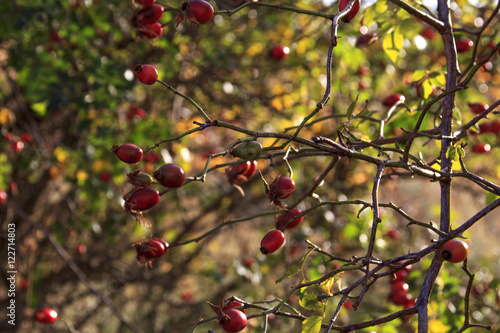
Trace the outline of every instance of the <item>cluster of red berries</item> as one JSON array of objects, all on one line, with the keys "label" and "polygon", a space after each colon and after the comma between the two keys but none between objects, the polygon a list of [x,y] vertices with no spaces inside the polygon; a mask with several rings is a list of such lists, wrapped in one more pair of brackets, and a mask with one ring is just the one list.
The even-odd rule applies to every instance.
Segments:
[{"label": "cluster of red berries", "polygon": [[159,20],[163,17],[164,9],[161,5],[155,4],[155,0],[137,0],[136,2],[143,6],[136,10],[133,15],[131,20],[131,24],[136,28],[136,33],[139,38],[146,39],[152,39],[160,37],[163,33],[163,27]]},{"label": "cluster of red berries", "polygon": [[303,217],[298,218],[292,221],[298,215],[303,212],[297,209],[289,210],[284,207],[281,201],[291,196],[295,190],[295,183],[293,179],[289,177],[278,176],[269,183],[262,179],[264,183],[266,192],[271,202],[277,206],[277,207],[285,209],[285,212],[278,216],[276,222],[276,229],[269,232],[265,235],[261,241],[260,251],[266,255],[277,251],[285,242],[285,235],[283,231],[287,228],[290,229],[297,226],[302,221]]},{"label": "cluster of red berries", "polygon": [[[409,286],[406,281],[408,276],[411,269],[411,265],[408,265],[394,272],[390,282],[390,292],[387,300],[394,304],[399,306],[403,306],[405,309],[413,307],[415,305],[415,301],[409,292]],[[400,265],[404,262],[398,262],[394,265]]]},{"label": "cluster of red berries", "polygon": [[4,139],[9,143],[12,149],[15,153],[19,153],[24,149],[25,145],[31,143],[33,139],[31,135],[32,134],[26,133],[19,135],[21,136],[16,136],[13,132],[9,132],[4,135]]},{"label": "cluster of red berries", "polygon": [[[170,163],[161,166],[157,170],[153,172],[153,176],[140,170],[136,170],[127,174],[127,182],[133,185],[133,189],[122,197],[125,202],[124,207],[126,211],[136,218],[138,222],[148,223],[143,217],[142,212],[151,208],[158,204],[160,200],[160,194],[158,190],[151,187],[154,178],[158,183],[167,188],[177,188],[182,186],[185,182],[185,172],[181,167],[175,164]],[[153,260],[165,255],[168,251],[169,245],[161,239],[155,238],[132,245],[136,247],[137,255],[137,260],[142,263],[146,263],[151,267]],[[140,162],[143,158],[143,152],[141,148],[133,144],[125,144],[120,146],[116,145],[111,149],[121,161],[134,165]],[[143,159],[153,162],[159,162],[161,155],[150,153]],[[154,157],[147,158],[150,154]]]},{"label": "cluster of red berries", "polygon": [[[137,170],[127,174],[128,182],[135,187],[122,198],[125,200],[125,210],[137,218],[138,221],[144,222],[142,215],[142,211],[147,210],[155,206],[160,200],[160,195],[158,190],[150,187],[154,179],[148,174]],[[155,171],[153,175],[157,182],[167,188],[177,188],[182,186],[185,181],[185,171],[178,165],[169,163],[162,166]],[[126,163],[135,165],[143,159],[143,152],[141,148],[134,144],[125,144],[120,146],[116,145],[112,147],[112,150],[120,160]]]}]

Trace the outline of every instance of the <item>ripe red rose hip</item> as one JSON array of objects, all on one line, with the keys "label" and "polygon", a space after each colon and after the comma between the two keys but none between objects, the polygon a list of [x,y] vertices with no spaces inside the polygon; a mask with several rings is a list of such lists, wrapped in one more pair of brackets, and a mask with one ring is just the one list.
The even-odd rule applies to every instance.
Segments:
[{"label": "ripe red rose hip", "polygon": [[462,240],[458,239],[453,239],[446,242],[441,249],[440,253],[443,259],[449,262],[456,263],[464,261],[467,257],[469,253],[469,247],[467,243]]},{"label": "ripe red rose hip", "polygon": [[461,39],[457,41],[456,42],[456,48],[458,53],[463,53],[468,51],[471,50],[474,44],[474,43],[472,40],[468,39]]},{"label": "ripe red rose hip", "polygon": [[152,239],[147,241],[143,241],[134,245],[136,249],[137,253],[137,260],[141,263],[148,263],[151,267],[151,261],[160,257],[164,255],[168,252],[169,248],[167,243],[161,239]]},{"label": "ripe red rose hip", "polygon": [[156,205],[160,200],[160,196],[158,190],[151,188],[141,188],[131,192],[130,194],[125,196],[125,207],[127,211],[141,211],[149,209]]},{"label": "ripe red rose hip", "polygon": [[287,211],[277,216],[276,221],[276,228],[281,230],[284,228],[290,229],[294,228],[300,224],[303,221],[304,217],[300,217],[289,223],[290,219],[291,220],[302,213],[303,212],[299,209],[294,209]]},{"label": "ripe red rose hip", "polygon": [[285,240],[285,236],[283,232],[279,230],[272,230],[264,236],[261,242],[261,246],[260,251],[264,254],[268,254],[273,253],[279,249],[283,244]]},{"label": "ripe red rose hip", "polygon": [[143,64],[145,65],[138,65],[134,68],[134,72],[136,73],[138,80],[142,83],[146,85],[151,85],[155,83],[158,79],[158,72],[154,66],[147,64]]},{"label": "ripe red rose hip", "polygon": [[204,24],[208,22],[212,19],[214,14],[214,10],[211,4],[206,1],[202,0],[191,0],[182,4],[181,9],[177,21],[177,26],[184,18],[184,17],[194,24],[199,25]]},{"label": "ripe red rose hip", "polygon": [[138,23],[142,25],[149,25],[154,23],[158,21],[162,18],[164,12],[164,8],[162,6],[155,4],[154,4],[150,6],[145,6],[136,13],[136,18]]},{"label": "ripe red rose hip", "polygon": [[488,144],[483,142],[479,142],[473,146],[473,152],[481,154],[487,153],[491,151],[491,146]]},{"label": "ripe red rose hip", "polygon": [[476,103],[468,103],[468,105],[470,109],[473,113],[478,114],[482,113],[484,111],[490,107],[487,104],[480,102]]},{"label": "ripe red rose hip", "polygon": [[185,180],[185,173],[183,169],[179,166],[175,164],[165,164],[152,174],[153,176],[159,183],[168,188],[176,188],[180,187],[184,184]]},{"label": "ripe red rose hip", "polygon": [[270,185],[270,190],[275,192],[278,199],[285,199],[291,196],[293,193],[295,189],[295,183],[293,179],[289,177],[278,176]]},{"label": "ripe red rose hip", "polygon": [[412,299],[411,295],[406,292],[402,291],[401,292],[393,293],[392,292],[389,296],[389,301],[396,305],[403,306],[407,304]]},{"label": "ripe red rose hip", "polygon": [[220,317],[219,322],[220,326],[227,332],[238,332],[242,330],[246,327],[247,323],[247,317],[242,311],[234,309],[230,309],[224,312]]},{"label": "ripe red rose hip", "polygon": [[138,36],[144,39],[153,39],[159,37],[163,34],[163,28],[161,23],[157,22],[154,23],[148,26],[141,27],[137,29]]},{"label": "ripe red rose hip", "polygon": [[[347,23],[351,21],[357,14],[359,12],[360,6],[360,2],[359,0],[355,0],[353,4],[349,13],[342,18],[342,21]],[[351,0],[341,0],[339,6],[339,12],[344,10],[350,1]]]},{"label": "ripe red rose hip", "polygon": [[395,93],[388,96],[383,100],[383,105],[387,107],[391,107],[398,103],[398,102],[403,103],[405,102],[405,96],[399,93]]},{"label": "ripe red rose hip", "polygon": [[257,167],[257,161],[255,160],[251,161],[247,161],[248,167],[246,171],[242,173],[242,176],[247,177],[245,178],[249,179],[256,173]]},{"label": "ripe red rose hip", "polygon": [[120,146],[116,145],[111,148],[112,152],[115,153],[118,158],[122,161],[129,164],[136,164],[141,160],[143,156],[143,152],[141,148],[136,145],[132,144],[125,144]]},{"label": "ripe red rose hip", "polygon": [[282,45],[276,45],[271,48],[271,52],[270,53],[273,59],[279,60],[288,57],[290,53],[290,51],[289,47]]},{"label": "ripe red rose hip", "polygon": [[35,316],[35,320],[40,323],[49,324],[53,323],[57,320],[58,316],[57,312],[52,309],[48,308],[41,308],[36,311]]}]

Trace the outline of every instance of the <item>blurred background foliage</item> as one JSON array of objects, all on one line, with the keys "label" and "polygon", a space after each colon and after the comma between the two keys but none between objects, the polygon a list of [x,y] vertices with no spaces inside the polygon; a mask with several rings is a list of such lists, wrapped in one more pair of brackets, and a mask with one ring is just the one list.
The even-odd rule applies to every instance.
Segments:
[{"label": "blurred background foliage", "polygon": [[[169,1],[162,20],[163,36],[152,40],[139,39],[130,20],[137,5],[125,0],[18,1],[0,3],[0,187],[8,197],[0,205],[3,236],[8,223],[16,222],[17,332],[125,332],[129,330],[101,300],[103,294],[112,300],[122,315],[145,332],[189,332],[194,321],[214,315],[205,302],[217,303],[233,294],[249,302],[283,298],[291,286],[300,282],[299,275],[276,285],[275,281],[307,252],[306,239],[334,255],[345,258],[365,255],[372,217],[368,209],[358,216],[359,205],[325,205],[308,213],[300,227],[288,233],[285,247],[274,255],[262,256],[259,251],[261,237],[274,227],[276,210],[269,203],[258,175],[242,185],[245,197],[227,182],[223,167],[210,172],[205,182],[194,182],[163,195],[160,204],[144,213],[152,228],[144,228],[123,210],[123,194],[130,189],[125,176],[136,168],[151,173],[164,163],[179,163],[190,177],[202,173],[208,154],[222,151],[243,134],[214,127],[159,146],[136,166],[123,165],[110,150],[114,144],[134,143],[146,150],[162,139],[173,137],[195,127],[193,121],[204,122],[192,105],[160,85],[145,86],[136,81],[133,69],[137,64],[153,64],[159,71],[160,79],[196,101],[210,117],[252,130],[291,133],[324,96],[331,22],[323,18],[258,6],[248,7],[230,16],[219,12],[208,25],[195,26],[186,21],[175,27],[180,1]],[[399,92],[405,96],[407,108],[400,107],[385,125],[384,136],[389,137],[411,130],[434,86],[444,88],[445,61],[440,36],[424,37],[425,25],[387,1],[363,3],[360,13],[351,23],[339,25],[339,43],[333,54],[331,99],[317,117],[323,120],[301,130],[301,137],[324,136],[335,139],[343,125],[356,137],[368,141],[379,138],[379,124],[372,119],[381,119],[388,110],[381,103],[388,94]],[[499,279],[498,212],[493,212],[466,234],[471,244],[470,268],[476,275],[471,303],[472,320],[487,324],[499,323]],[[304,199],[298,206],[302,211],[322,201],[369,200],[376,168],[360,161],[341,159],[315,192],[317,196]],[[381,203],[393,202],[418,221],[439,221],[439,185],[424,179],[388,175],[382,180]],[[467,278],[458,265],[445,264],[433,291],[431,310],[431,332],[455,332],[463,323],[464,296]],[[383,260],[428,246],[435,235],[418,226],[407,227],[404,218],[385,208],[374,254]],[[457,92],[456,125],[464,124],[474,117],[467,103],[493,103],[500,98],[500,55],[495,54],[489,65],[479,70],[467,89]],[[476,127],[465,140],[465,163],[470,170],[497,184],[500,177],[498,133],[480,133]],[[156,236],[172,243],[189,240],[213,229],[223,221],[247,217],[244,221],[224,227],[197,242],[175,247],[149,269],[137,262],[132,244]],[[346,307],[339,313],[338,325],[370,320],[401,309],[386,300],[390,287],[381,280],[366,296],[358,312]],[[453,205],[456,226],[496,198],[462,179],[454,184]],[[290,159],[297,185],[296,196],[306,192],[331,161],[331,157],[318,155]],[[454,20],[459,27],[475,29],[492,13],[494,2],[453,0]],[[488,45],[499,42],[499,26],[496,18],[470,52],[458,54],[461,70],[491,51]],[[306,263],[304,273],[309,280],[326,274],[340,263],[314,253]],[[439,140],[417,139],[411,152],[429,162],[439,156]],[[304,0],[279,2],[294,7],[335,14],[339,3]],[[430,257],[413,266],[408,279],[412,296],[417,297]],[[38,307],[56,308],[61,320],[47,327],[30,319]],[[270,321],[270,332],[301,332],[301,321],[278,317]],[[377,327],[376,332],[413,332],[416,316],[406,320],[396,320]],[[97,290],[95,294],[67,265],[47,235],[51,235]],[[287,174],[280,154],[271,167],[268,159],[259,159],[259,170],[265,175]],[[439,122],[440,106],[435,104],[427,116],[421,129],[433,129]],[[279,43],[290,47],[290,56],[279,61],[269,56],[270,49]],[[260,318],[249,320],[248,332],[260,332],[264,321]],[[488,154],[474,153],[473,146],[482,141],[493,147]],[[342,275],[342,287],[361,277],[359,271]],[[325,318],[334,313],[339,298],[330,299]],[[364,46],[359,37],[373,32],[379,36]],[[212,166],[233,161],[231,156],[213,158]],[[197,329],[221,331],[215,321]],[[401,47],[395,53],[388,48],[388,38]],[[274,139],[261,139],[264,146],[275,144]],[[288,302],[300,309],[295,294]],[[378,149],[367,148],[363,151],[377,156]],[[12,329],[3,321],[0,330]],[[2,254],[6,247],[6,238],[2,237]],[[8,301],[2,297],[2,314]],[[457,38],[470,36],[459,30]],[[418,96],[417,85],[425,90]],[[398,237],[388,236],[396,229]]]}]

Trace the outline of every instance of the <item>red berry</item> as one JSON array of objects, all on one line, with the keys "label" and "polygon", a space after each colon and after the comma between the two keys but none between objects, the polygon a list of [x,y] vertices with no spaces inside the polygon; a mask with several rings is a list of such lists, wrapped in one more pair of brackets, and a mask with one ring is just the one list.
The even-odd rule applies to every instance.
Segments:
[{"label": "red berry", "polygon": [[491,150],[491,146],[488,144],[483,142],[479,142],[473,146],[473,152],[482,154],[483,153],[487,153]]},{"label": "red berry", "polygon": [[14,151],[18,153],[22,151],[24,147],[24,143],[22,141],[18,140],[18,141],[11,142],[13,143],[11,144]]},{"label": "red berry", "polygon": [[206,1],[202,0],[191,0],[182,4],[181,9],[181,13],[180,11],[177,25],[181,22],[184,17],[188,19],[191,22],[195,24],[200,25],[204,24],[208,22],[212,19],[214,14],[214,10],[211,4]]},{"label": "red berry", "polygon": [[352,301],[350,300],[346,300],[343,305],[344,308],[348,310],[352,310],[353,309],[353,305],[354,305]]},{"label": "red berry", "polygon": [[143,6],[148,7],[153,5],[154,3],[155,5],[156,0],[139,0],[139,1]]},{"label": "red berry", "polygon": [[100,181],[104,183],[109,182],[109,180],[110,180],[112,176],[110,172],[108,171],[104,171],[100,173],[99,177]]},{"label": "red berry", "polygon": [[158,72],[154,66],[146,64],[142,65],[138,65],[133,69],[136,73],[138,80],[142,83],[146,85],[151,85],[155,83],[158,79]]},{"label": "red berry", "polygon": [[355,45],[357,46],[355,47],[362,48],[368,46],[374,43],[378,40],[378,37],[375,32],[374,34],[372,31],[372,33],[368,33],[360,35],[357,40]]},{"label": "red berry", "polygon": [[241,174],[244,176],[248,179],[249,179],[256,173],[257,167],[257,161],[255,160],[251,161],[247,161],[247,165],[249,162],[249,166],[248,169],[244,172]]},{"label": "red berry", "polygon": [[388,238],[393,239],[398,239],[400,237],[400,233],[399,231],[395,229],[390,229],[392,230],[389,230],[386,234]]},{"label": "red berry", "polygon": [[147,241],[143,241],[134,245],[136,249],[137,255],[137,259],[140,263],[144,263],[149,262],[160,257],[164,255],[168,252],[169,248],[168,247],[168,243],[160,239],[152,239]]},{"label": "red berry", "polygon": [[279,230],[272,230],[264,236],[261,242],[261,246],[260,251],[264,254],[268,254],[273,253],[279,249],[283,244],[285,240],[285,236],[283,232]]},{"label": "red berry", "polygon": [[492,131],[492,127],[490,123],[487,122],[479,124],[479,132],[480,134],[487,133]]},{"label": "red berry", "polygon": [[111,150],[115,153],[118,158],[122,161],[129,164],[136,164],[141,160],[143,156],[143,152],[141,148],[136,145],[132,144],[126,144],[119,146],[117,145],[113,146]]},{"label": "red berry", "polygon": [[270,184],[270,191],[275,193],[277,198],[280,199],[285,199],[291,196],[293,193],[295,189],[295,183],[293,179],[289,177],[285,177],[279,176]]},{"label": "red berry", "polygon": [[470,109],[473,113],[478,114],[482,113],[484,111],[490,107],[487,104],[480,102],[476,103],[468,103],[468,105]]},{"label": "red berry", "polygon": [[27,290],[29,286],[29,284],[30,284],[28,279],[27,278],[23,278],[22,280],[21,278],[21,290]]},{"label": "red berry", "polygon": [[32,138],[31,134],[27,133],[25,133],[20,136],[20,140],[25,143],[29,143],[31,142],[33,138]]},{"label": "red berry", "polygon": [[430,26],[425,26],[419,33],[420,35],[429,40],[431,40],[435,37],[436,33],[434,29]]},{"label": "red berry", "polygon": [[38,310],[37,310],[35,314],[35,320],[40,323],[43,323],[48,324],[53,323],[57,320],[58,316],[57,312],[52,309],[48,308],[42,308]]},{"label": "red berry", "polygon": [[155,4],[151,6],[146,6],[139,10],[136,14],[136,19],[139,24],[144,25],[149,25],[154,23],[158,21],[162,18],[164,12],[164,8],[159,5]]},{"label": "red berry", "polygon": [[132,191],[125,199],[125,207],[127,211],[141,211],[149,209],[156,205],[160,200],[160,196],[158,190],[151,188],[142,188]]},{"label": "red berry", "polygon": [[495,120],[491,122],[491,126],[490,130],[491,132],[496,134],[500,133],[500,121],[496,120]]},{"label": "red berry", "polygon": [[193,294],[191,292],[187,291],[186,291],[181,294],[181,298],[185,301],[191,301],[193,297]]},{"label": "red berry", "polygon": [[254,259],[252,258],[245,258],[242,263],[244,267],[248,268],[252,267],[254,263]]},{"label": "red berry", "polygon": [[405,96],[401,94],[397,93],[387,96],[383,101],[383,105],[390,108],[390,107],[394,106],[397,102],[404,103],[405,101]]},{"label": "red berry", "polygon": [[303,221],[304,217],[302,216],[296,219],[293,222],[287,223],[291,220],[302,213],[303,212],[299,209],[294,209],[287,211],[277,216],[276,221],[276,227],[277,229],[281,229],[285,228],[290,229],[294,228],[300,224]]},{"label": "red berry", "polygon": [[160,155],[159,153],[152,151],[154,152],[149,152],[148,154],[144,156],[144,161],[150,163],[156,163],[161,161],[162,159],[161,153]]},{"label": "red berry", "polygon": [[82,255],[86,253],[87,251],[87,246],[84,244],[78,244],[76,249],[78,253]]},{"label": "red berry", "polygon": [[7,141],[13,141],[15,136],[12,132],[9,132],[4,135],[4,139]]},{"label": "red berry", "polygon": [[402,281],[397,281],[391,284],[391,293],[405,292],[406,294],[409,290],[409,286],[406,282]]},{"label": "red berry", "polygon": [[0,190],[0,203],[1,205],[5,205],[7,202],[7,200],[8,196],[6,191],[4,190]]},{"label": "red berry", "polygon": [[161,23],[160,22],[156,22],[154,23],[153,23],[148,26],[142,26],[137,29],[138,36],[144,39],[152,39],[160,37],[163,33],[163,27]]},{"label": "red berry", "polygon": [[366,66],[363,65],[358,68],[357,73],[359,75],[366,75],[370,74],[370,68],[367,66]]},{"label": "red berry", "polygon": [[[347,23],[351,21],[357,14],[359,12],[360,6],[360,2],[359,0],[355,0],[348,14],[342,18],[342,21]],[[350,1],[351,0],[341,0],[339,6],[339,12],[344,10]]]},{"label": "red berry", "polygon": [[234,309],[229,309],[222,314],[220,318],[219,323],[223,329],[227,332],[238,332],[242,330],[246,327],[247,323],[247,317],[242,311]]},{"label": "red berry", "polygon": [[457,41],[456,42],[456,48],[458,53],[463,53],[468,51],[471,50],[474,44],[474,43],[472,40],[468,39],[462,39]]},{"label": "red berry", "polygon": [[277,60],[279,60],[288,57],[290,53],[290,51],[289,47],[282,45],[276,45],[271,48],[271,52],[270,53],[273,58]]},{"label": "red berry", "polygon": [[441,249],[440,253],[444,260],[449,262],[456,263],[464,261],[467,257],[469,253],[469,247],[467,243],[462,240],[458,239],[453,239],[446,242]]},{"label": "red berry", "polygon": [[389,301],[390,301],[396,305],[403,306],[407,304],[412,299],[411,295],[406,292],[402,291],[404,292],[399,292],[390,294],[389,297]]},{"label": "red berry", "polygon": [[180,187],[184,184],[185,180],[185,173],[183,169],[179,166],[175,164],[165,164],[153,173],[153,177],[162,185],[168,188],[176,188]]}]

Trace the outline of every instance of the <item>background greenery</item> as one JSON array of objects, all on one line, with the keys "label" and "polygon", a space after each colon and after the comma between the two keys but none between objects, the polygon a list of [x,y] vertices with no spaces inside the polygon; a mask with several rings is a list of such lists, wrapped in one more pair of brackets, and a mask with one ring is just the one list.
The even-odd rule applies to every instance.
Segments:
[{"label": "background greenery", "polygon": [[[190,332],[194,322],[214,315],[205,301],[217,303],[232,294],[248,302],[267,301],[285,297],[292,286],[301,282],[300,274],[276,285],[288,266],[298,262],[308,250],[307,240],[337,257],[365,256],[372,220],[369,208],[358,214],[362,204],[324,205],[309,212],[299,228],[288,233],[284,249],[267,257],[259,253],[260,239],[274,227],[274,215],[279,213],[269,202],[258,174],[242,186],[246,196],[227,183],[223,166],[208,173],[205,182],[193,182],[163,195],[160,204],[144,213],[152,228],[144,228],[122,209],[122,194],[130,189],[125,174],[138,168],[149,173],[168,161],[181,165],[189,177],[201,174],[209,154],[222,151],[233,141],[247,135],[214,126],[156,148],[160,161],[141,161],[136,167],[122,164],[110,150],[114,144],[134,143],[146,149],[160,140],[174,137],[196,127],[192,121],[204,122],[192,105],[158,84],[144,87],[131,72],[137,64],[154,64],[162,80],[200,104],[210,117],[254,131],[291,133],[325,95],[326,67],[332,21],[321,17],[261,6],[247,7],[234,14],[218,13],[210,23],[198,27],[185,22],[174,28],[182,1],[169,1],[163,19],[164,35],[152,41],[138,39],[130,20],[137,5],[127,1],[60,1],[13,1],[0,3],[0,130],[0,186],[9,197],[0,207],[3,236],[9,223],[16,223],[17,332]],[[388,111],[381,103],[389,93],[405,94],[407,107],[399,107],[385,125],[384,136],[393,138],[413,129],[426,100],[416,94],[417,81],[443,88],[446,65],[441,38],[425,39],[419,33],[425,25],[390,2],[380,1],[369,6],[363,2],[361,12],[350,24],[340,23],[338,46],[334,48],[330,100],[315,118],[322,120],[301,129],[301,137],[323,136],[337,140],[339,131],[368,142],[379,137],[379,120]],[[472,249],[468,268],[476,274],[471,295],[471,321],[491,325],[499,322],[499,278],[498,211],[493,211],[465,234]],[[422,177],[411,177],[388,169],[380,188],[380,203],[393,202],[417,221],[439,223],[440,209],[439,184]],[[297,203],[303,211],[322,201],[337,202],[360,199],[370,201],[376,167],[355,159],[341,158],[314,193]],[[464,320],[464,299],[468,278],[459,265],[445,263],[435,284],[430,303],[430,332],[456,332]],[[438,237],[427,229],[414,225],[389,208],[382,210],[374,255],[383,260],[423,249]],[[466,89],[456,92],[455,128],[475,117],[466,104],[475,102],[494,103],[500,99],[500,54],[492,56],[490,67],[479,69]],[[498,134],[479,134],[476,125],[462,141],[468,170],[498,185]],[[454,181],[452,201],[452,227],[456,227],[498,197],[467,179]],[[367,293],[358,311],[342,308],[336,324],[340,326],[370,320],[401,309],[386,301],[390,278],[382,278]],[[331,155],[292,156],[289,161],[298,187],[289,205],[306,193],[331,162]],[[169,244],[191,240],[221,225],[225,221],[241,218],[242,222],[226,225],[198,241],[174,247],[148,269],[136,261],[133,244],[152,237],[163,237]],[[469,2],[460,0],[452,2],[454,24],[462,28],[477,30],[497,5],[492,1]],[[463,72],[499,42],[498,13],[471,51],[457,55]],[[307,259],[303,274],[307,280],[318,278],[343,264],[315,252]],[[411,153],[429,162],[439,156],[440,141],[425,137],[416,139]],[[417,297],[433,253],[414,264],[408,280],[412,297]],[[266,155],[258,161],[262,175],[287,174],[282,150],[276,150],[272,165]],[[396,319],[365,331],[390,332],[414,332],[417,316],[407,320]],[[302,321],[278,315],[269,322],[269,332],[301,332]],[[278,3],[335,15],[339,4],[326,5],[318,0],[281,1]],[[30,318],[38,307],[55,308],[61,320],[49,326],[36,323]],[[440,122],[441,106],[437,102],[424,119],[422,130],[433,129]],[[378,41],[363,47],[355,46],[363,27],[378,34]],[[285,44],[292,50],[288,58],[278,61],[268,55],[274,44]],[[343,273],[340,285],[344,287],[363,276],[360,271]],[[330,319],[341,298],[333,296],[326,307],[324,324]],[[479,141],[493,146],[489,154],[474,154],[472,147]],[[11,144],[27,132],[33,138],[18,152]],[[249,320],[248,332],[261,332],[264,320],[260,317]],[[134,104],[146,111],[146,117],[129,119],[127,115]],[[302,309],[295,294],[287,301],[308,317],[315,312]],[[221,331],[215,320],[200,326],[197,331]],[[230,155],[212,159],[211,166],[235,161]],[[266,148],[276,143],[274,138],[258,139]],[[401,236],[394,240],[385,234],[390,230],[398,230]],[[463,30],[457,30],[456,39],[472,37]],[[362,151],[377,157],[378,149],[366,148]],[[2,253],[7,249],[7,238],[1,237]],[[359,74],[360,66],[369,67],[369,74]],[[2,293],[2,314],[8,304]],[[3,320],[0,330],[12,330]],[[423,3],[411,1],[412,5],[424,9]],[[499,117],[492,113],[483,124]],[[77,248],[86,245],[86,253]]]}]

